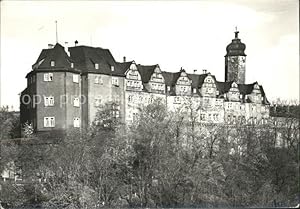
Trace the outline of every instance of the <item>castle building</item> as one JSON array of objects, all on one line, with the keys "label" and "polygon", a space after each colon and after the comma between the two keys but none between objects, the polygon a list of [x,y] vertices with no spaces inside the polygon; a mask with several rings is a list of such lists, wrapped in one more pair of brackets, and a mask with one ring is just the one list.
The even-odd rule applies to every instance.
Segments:
[{"label": "castle building", "polygon": [[117,62],[108,49],[85,46],[74,46],[67,49],[58,43],[54,46],[42,50],[37,60],[32,66],[32,70],[26,75],[27,81],[27,87],[21,94],[20,101],[21,121],[22,125],[27,122],[32,124],[35,131],[40,132],[54,130],[60,130],[64,131],[70,128],[87,128],[93,121],[98,110],[106,104],[111,104],[112,113],[126,123],[130,124],[138,118],[140,107],[151,103],[157,99],[161,100],[170,111],[180,111],[189,106],[193,107],[199,116],[197,120],[203,123],[265,123],[269,117],[269,104],[262,86],[256,82],[245,85],[245,68],[246,64],[245,45],[240,40],[236,30],[235,37],[226,49],[225,62],[225,81],[218,81],[209,71],[202,74],[188,73],[183,69],[178,72],[164,72],[158,64],[152,65],[145,65],[137,64],[133,61],[126,62],[125,57],[123,62]]}]

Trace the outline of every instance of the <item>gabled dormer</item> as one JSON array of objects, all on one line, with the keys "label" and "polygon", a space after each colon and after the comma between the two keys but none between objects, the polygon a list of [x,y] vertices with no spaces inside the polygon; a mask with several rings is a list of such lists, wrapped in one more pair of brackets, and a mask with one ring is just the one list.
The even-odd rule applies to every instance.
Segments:
[{"label": "gabled dormer", "polygon": [[68,55],[65,50],[63,46],[58,43],[52,48],[44,49],[43,49],[38,58],[36,62],[32,65],[32,69],[35,71],[39,71],[43,70],[45,71],[54,70],[63,70],[61,71],[68,70],[74,70],[74,62]]},{"label": "gabled dormer", "polygon": [[192,82],[183,68],[182,70],[181,68],[180,73],[180,74],[176,81],[175,85],[175,89],[176,95],[191,95],[192,88],[191,83],[192,85]]},{"label": "gabled dormer", "polygon": [[236,82],[232,82],[231,86],[227,94],[227,97],[229,101],[240,101],[240,93],[238,88],[238,84]]},{"label": "gabled dormer", "polygon": [[129,67],[129,68],[125,73],[125,79],[126,77],[125,85],[125,89],[127,90],[142,91],[143,89],[143,85],[141,76],[138,70],[137,66],[134,61],[133,61]]},{"label": "gabled dormer", "polygon": [[165,93],[165,81],[160,68],[158,64],[154,69],[154,70],[151,76],[149,81],[150,91],[153,92],[161,93]]},{"label": "gabled dormer", "polygon": [[260,87],[256,81],[253,85],[253,88],[251,94],[250,93],[249,97],[251,101],[251,102],[259,104],[263,102],[263,99]]},{"label": "gabled dormer", "polygon": [[200,87],[200,92],[201,96],[206,97],[216,97],[218,93],[218,90],[216,85],[216,81],[214,77],[209,73],[208,73],[204,79],[202,84]]},{"label": "gabled dormer", "polygon": [[137,65],[138,70],[141,76],[142,81],[146,91],[156,93],[165,93],[165,83],[163,75],[162,77],[162,72],[160,69],[159,65]]}]

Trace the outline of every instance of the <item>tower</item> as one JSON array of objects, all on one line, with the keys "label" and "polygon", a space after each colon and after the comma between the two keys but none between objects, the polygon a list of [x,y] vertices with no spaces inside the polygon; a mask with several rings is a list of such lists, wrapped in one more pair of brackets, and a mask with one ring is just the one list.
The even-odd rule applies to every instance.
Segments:
[{"label": "tower", "polygon": [[245,51],[246,45],[243,43],[241,41],[238,37],[239,30],[238,32],[236,29],[235,33],[235,37],[232,41],[226,48],[227,54],[226,52],[225,59],[225,82],[234,81],[240,84],[244,84],[245,82],[245,71],[246,55],[244,51]]}]

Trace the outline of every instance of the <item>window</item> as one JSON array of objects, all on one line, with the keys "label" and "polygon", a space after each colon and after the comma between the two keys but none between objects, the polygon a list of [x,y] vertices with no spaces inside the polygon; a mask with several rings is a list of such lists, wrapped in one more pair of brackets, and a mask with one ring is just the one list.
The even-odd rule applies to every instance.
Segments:
[{"label": "window", "polygon": [[53,73],[44,73],[44,81],[50,82],[48,81],[53,81]]},{"label": "window", "polygon": [[254,120],[254,124],[257,124],[257,118],[255,116]]},{"label": "window", "polygon": [[98,107],[101,105],[101,97],[97,97],[99,98],[95,98],[95,106]]},{"label": "window", "polygon": [[121,117],[120,116],[120,106],[117,104],[112,104],[112,110],[111,108],[112,117],[117,118]]},{"label": "window", "polygon": [[138,113],[133,113],[133,121],[136,121],[138,118]]},{"label": "window", "polygon": [[54,67],[55,65],[55,61],[51,61],[50,63],[51,67]]},{"label": "window", "polygon": [[54,106],[54,97],[52,96],[48,97],[44,97],[44,105],[47,106]]},{"label": "window", "polygon": [[231,123],[231,115],[228,115],[227,118],[228,123]]},{"label": "window", "polygon": [[197,89],[195,87],[193,90],[194,95],[195,94],[197,93]]},{"label": "window", "polygon": [[119,82],[118,78],[114,77],[112,77],[112,85],[117,86],[119,86]]},{"label": "window", "polygon": [[120,111],[117,109],[113,109],[112,112],[112,117],[117,118],[121,117],[120,116]]},{"label": "window", "polygon": [[79,75],[77,74],[73,74],[73,82],[75,83],[79,83]]},{"label": "window", "polygon": [[169,85],[168,87],[167,85],[167,91],[170,91],[171,90]]},{"label": "window", "polygon": [[44,97],[44,104],[45,106],[49,106],[49,97]]},{"label": "window", "polygon": [[32,78],[33,80],[33,84],[35,81],[35,75],[33,75]]},{"label": "window", "polygon": [[80,126],[80,121],[79,117],[75,117],[73,120],[73,126],[79,128]]},{"label": "window", "polygon": [[96,76],[95,79],[95,84],[101,84],[102,86],[103,82],[102,77],[100,76]]},{"label": "window", "polygon": [[99,64],[97,63],[95,63],[95,69],[99,69]]},{"label": "window", "polygon": [[130,103],[133,102],[133,96],[131,94],[128,98],[128,102]]},{"label": "window", "polygon": [[205,120],[205,114],[200,114],[200,120]]},{"label": "window", "polygon": [[218,114],[213,114],[213,118],[216,122],[218,119]]},{"label": "window", "polygon": [[233,116],[233,123],[236,124],[236,116]]},{"label": "window", "polygon": [[49,97],[49,106],[54,106],[54,97]]},{"label": "window", "polygon": [[174,97],[174,103],[180,103],[180,97]]},{"label": "window", "polygon": [[74,68],[74,63],[71,63],[71,68]]},{"label": "window", "polygon": [[55,127],[55,117],[44,117],[44,127]]},{"label": "window", "polygon": [[74,98],[74,99],[73,103],[74,107],[79,107],[80,105],[80,103],[79,98]]},{"label": "window", "polygon": [[113,73],[114,69],[114,66],[111,66],[111,70]]}]

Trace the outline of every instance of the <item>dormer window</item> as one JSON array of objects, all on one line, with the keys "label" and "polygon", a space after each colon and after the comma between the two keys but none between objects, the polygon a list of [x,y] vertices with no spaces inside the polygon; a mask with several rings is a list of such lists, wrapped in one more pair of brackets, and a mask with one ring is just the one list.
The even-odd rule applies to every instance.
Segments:
[{"label": "dormer window", "polygon": [[169,85],[168,87],[167,85],[167,91],[170,91],[171,90]]},{"label": "dormer window", "polygon": [[95,78],[95,82],[93,83],[97,84],[101,84],[102,86],[103,82],[102,77],[100,76],[96,76]]},{"label": "dormer window", "polygon": [[111,66],[111,70],[113,73],[114,69],[114,66]]},{"label": "dormer window", "polygon": [[197,93],[197,89],[195,87],[193,90],[194,95],[195,94]]},{"label": "dormer window", "polygon": [[95,69],[99,69],[99,64],[97,63],[95,63]]},{"label": "dormer window", "polygon": [[52,60],[50,63],[51,67],[54,67],[55,65],[55,61]]},{"label": "dormer window", "polygon": [[45,73],[44,76],[44,81],[53,81],[53,73]]},{"label": "dormer window", "polygon": [[71,63],[71,68],[74,68],[74,63]]},{"label": "dormer window", "polygon": [[75,74],[73,74],[73,82],[75,83],[79,83],[79,75]]},{"label": "dormer window", "polygon": [[119,86],[119,82],[118,78],[114,77],[112,77],[112,85],[117,86]]}]

